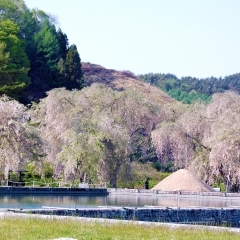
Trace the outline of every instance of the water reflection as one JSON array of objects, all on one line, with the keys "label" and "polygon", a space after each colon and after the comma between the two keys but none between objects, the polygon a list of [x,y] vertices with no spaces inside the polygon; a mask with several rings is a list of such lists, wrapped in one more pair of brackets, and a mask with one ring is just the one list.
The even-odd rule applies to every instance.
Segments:
[{"label": "water reflection", "polygon": [[216,198],[200,196],[189,197],[179,196],[179,195],[168,197],[170,196],[164,196],[160,195],[152,197],[150,196],[143,196],[137,195],[133,196],[125,195],[118,196],[120,195],[112,195],[108,197],[107,201],[109,205],[122,206],[134,206],[138,207],[143,206],[149,206],[172,207],[240,207],[240,200],[239,198],[235,198],[217,197]]},{"label": "water reflection", "polygon": [[0,208],[20,208],[24,209],[33,208],[42,208],[42,206],[60,207],[69,208],[75,208],[97,206],[120,206],[124,207],[128,206],[133,207],[154,206],[171,207],[231,207],[236,206],[240,207],[240,199],[236,198],[224,198],[226,197],[213,198],[200,196],[188,197],[177,196],[179,195],[168,197],[159,195],[155,196],[127,195],[120,195],[98,196],[71,196],[31,195],[0,195]]}]

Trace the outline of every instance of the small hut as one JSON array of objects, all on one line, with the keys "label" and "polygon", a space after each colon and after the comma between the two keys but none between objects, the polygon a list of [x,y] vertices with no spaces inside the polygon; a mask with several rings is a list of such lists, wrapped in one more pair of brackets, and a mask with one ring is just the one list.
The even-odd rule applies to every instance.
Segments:
[{"label": "small hut", "polygon": [[173,191],[180,191],[199,192],[214,192],[214,189],[209,186],[200,179],[195,175],[190,172],[189,170],[185,169],[181,169],[173,173],[164,179],[151,189],[152,190]]}]

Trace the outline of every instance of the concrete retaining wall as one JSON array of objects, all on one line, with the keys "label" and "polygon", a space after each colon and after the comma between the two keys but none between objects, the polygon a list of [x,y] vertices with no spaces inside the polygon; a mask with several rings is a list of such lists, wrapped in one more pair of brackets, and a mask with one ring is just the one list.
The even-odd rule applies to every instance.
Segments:
[{"label": "concrete retaining wall", "polygon": [[240,227],[240,209],[233,209],[221,208],[215,209],[181,208],[133,208],[127,207],[129,208],[91,208],[69,209],[47,208],[49,209],[22,210],[14,210],[14,212],[51,215],[68,216],[88,217],[93,218],[119,219],[126,220],[148,221],[151,222],[160,222],[188,224],[193,224],[208,225],[217,226]]},{"label": "concrete retaining wall", "polygon": [[189,196],[199,195],[199,196],[222,197],[240,197],[240,193],[234,193],[212,192],[197,192],[175,191],[165,191],[157,190],[135,189],[129,189],[111,188],[105,189],[107,188],[71,188],[63,187],[59,188],[49,187],[26,187],[6,186],[0,186],[0,194],[56,194],[83,194],[90,195],[88,194],[103,195],[114,194],[119,195],[123,195],[123,194],[127,195],[131,194],[132,195],[146,195],[150,196],[159,195],[163,195],[167,196],[168,195],[172,196],[176,195]]},{"label": "concrete retaining wall", "polygon": [[109,188],[108,191],[111,194],[121,195],[124,194],[132,194],[137,195],[135,194],[148,195],[168,195],[172,196],[176,195],[189,196],[199,195],[200,196],[219,197],[240,197],[240,193],[235,193],[217,192],[196,192],[190,191],[192,192],[184,191],[169,191],[155,190],[137,189],[127,189],[113,188]]},{"label": "concrete retaining wall", "polygon": [[0,194],[31,194],[35,195],[37,194],[64,195],[108,195],[108,192],[106,188],[60,188],[42,187],[0,187]]}]

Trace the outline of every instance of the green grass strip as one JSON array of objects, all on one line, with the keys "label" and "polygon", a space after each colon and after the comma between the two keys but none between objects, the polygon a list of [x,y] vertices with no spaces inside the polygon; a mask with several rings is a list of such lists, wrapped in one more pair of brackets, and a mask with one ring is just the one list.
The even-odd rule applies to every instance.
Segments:
[{"label": "green grass strip", "polygon": [[85,222],[67,218],[65,219],[55,219],[57,218],[41,219],[32,217],[30,218],[10,218],[6,217],[0,220],[0,240],[33,240],[42,239],[47,240],[60,238],[87,239],[102,239],[111,240],[109,239],[117,240],[124,239],[128,240],[133,239],[141,239],[182,240],[180,239],[189,240],[206,240],[212,239],[223,240],[240,239],[240,233],[236,233],[227,231],[218,231],[191,227],[185,228],[186,227],[175,228],[163,226],[158,226],[149,224],[147,225],[142,225],[130,223],[116,223],[112,224],[109,222],[102,223],[104,222],[89,221]]}]

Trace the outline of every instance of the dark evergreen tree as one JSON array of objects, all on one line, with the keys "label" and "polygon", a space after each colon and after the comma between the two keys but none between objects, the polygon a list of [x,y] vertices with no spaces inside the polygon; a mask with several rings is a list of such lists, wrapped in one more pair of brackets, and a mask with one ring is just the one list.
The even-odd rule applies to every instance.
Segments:
[{"label": "dark evergreen tree", "polygon": [[31,73],[32,83],[31,89],[33,90],[37,89],[39,93],[39,97],[44,96],[45,92],[55,87],[55,81],[57,77],[58,72],[57,68],[57,64],[59,60],[59,45],[56,31],[55,26],[46,21],[43,25],[42,29],[34,36],[34,44],[35,49],[32,51],[35,52],[35,57],[32,61],[30,75]]},{"label": "dark evergreen tree", "polygon": [[28,55],[30,61],[31,61],[35,58],[35,54],[34,49],[35,48],[34,43],[34,36],[37,32],[37,22],[33,15],[33,13],[28,9],[27,9],[22,12],[21,17],[20,30],[21,36],[26,42],[26,51]]},{"label": "dark evergreen tree", "polygon": [[68,90],[77,89],[81,89],[83,86],[83,75],[81,67],[81,61],[76,45],[71,45],[67,53],[65,62],[64,63],[64,75],[66,83],[65,86]]},{"label": "dark evergreen tree", "polygon": [[66,57],[68,50],[69,45],[67,35],[60,30],[62,29],[58,29],[57,33],[58,43],[59,41],[60,52],[60,56],[64,61],[66,58]]}]

